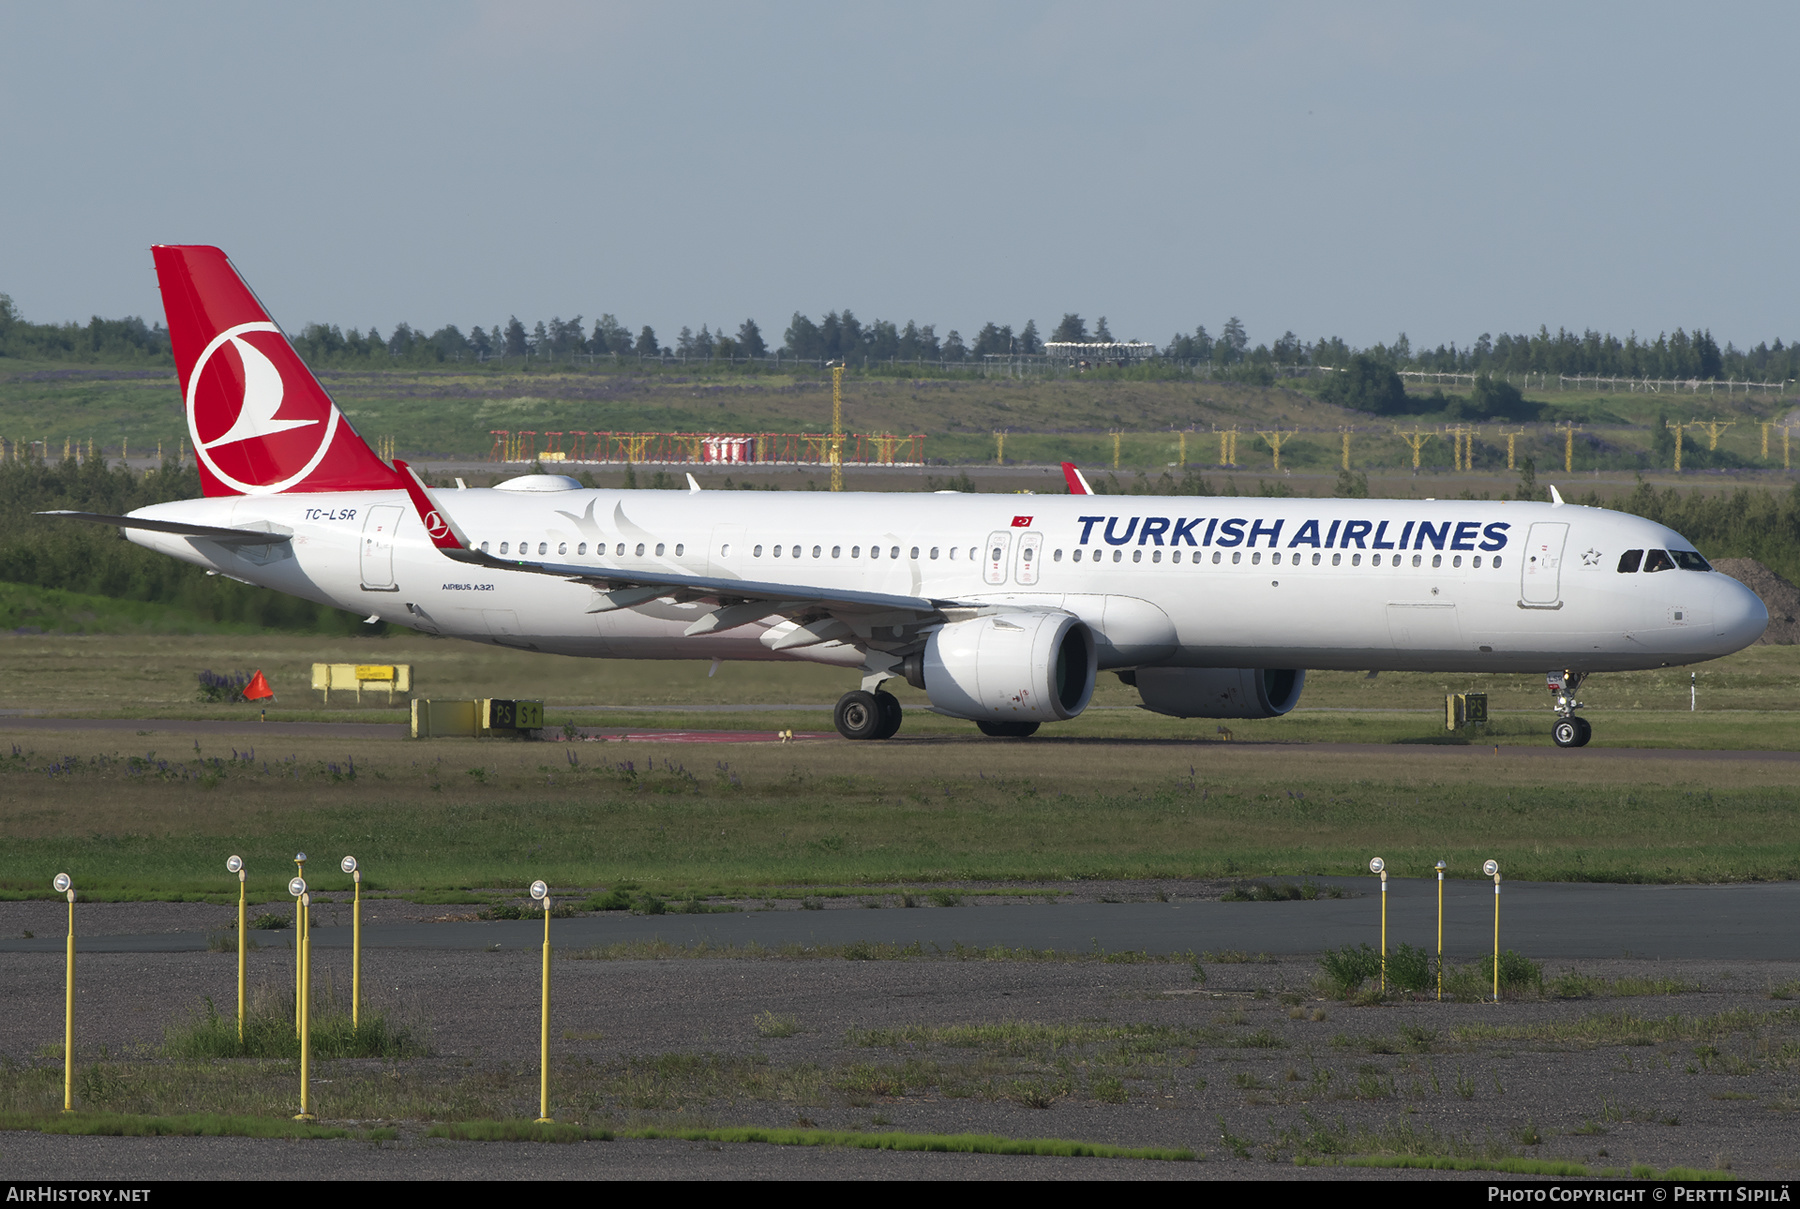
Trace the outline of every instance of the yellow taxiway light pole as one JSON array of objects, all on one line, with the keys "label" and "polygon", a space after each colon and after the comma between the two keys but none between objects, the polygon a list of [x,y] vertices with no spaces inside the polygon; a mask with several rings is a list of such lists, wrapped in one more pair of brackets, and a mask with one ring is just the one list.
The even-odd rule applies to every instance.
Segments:
[{"label": "yellow taxiway light pole", "polygon": [[1677,474],[1681,471],[1683,436],[1685,425],[1670,421],[1665,421],[1665,427],[1673,431],[1674,437],[1674,448],[1673,469]]},{"label": "yellow taxiway light pole", "polygon": [[1734,426],[1736,422],[1723,421],[1716,418],[1708,421],[1701,421],[1697,420],[1690,422],[1690,426],[1705,430],[1709,437],[1709,449],[1716,451],[1719,439],[1725,429]]},{"label": "yellow taxiway light pole", "polygon": [[305,934],[305,913],[298,901],[299,895],[304,892],[304,865],[308,856],[303,852],[298,852],[293,859],[297,867],[296,880],[300,882],[302,890],[293,892],[296,898],[295,937],[294,941],[295,959],[295,1034],[298,1039],[301,1035],[301,1018],[303,999],[302,981],[303,977],[303,958],[302,953]]},{"label": "yellow taxiway light pole", "polygon": [[1370,871],[1379,875],[1381,882],[1381,939],[1380,962],[1380,990],[1385,995],[1385,969],[1388,879],[1384,859],[1375,856],[1369,863]]},{"label": "yellow taxiway light pole", "polygon": [[842,457],[843,439],[842,416],[842,380],[845,366],[840,362],[831,366],[832,376],[833,422],[831,452],[831,474],[830,491],[842,492]]},{"label": "yellow taxiway light pole", "polygon": [[1443,904],[1444,876],[1447,865],[1441,858],[1436,864],[1438,899],[1437,952],[1437,998],[1441,1003],[1442,995],[1443,955]]},{"label": "yellow taxiway light pole", "polygon": [[1483,872],[1493,878],[1494,887],[1493,990],[1494,1002],[1499,1002],[1498,986],[1500,961],[1499,936],[1499,917],[1501,882],[1500,869],[1497,862],[1490,859],[1483,864]]},{"label": "yellow taxiway light pole", "polygon": [[1184,469],[1187,464],[1186,445],[1186,431],[1179,433],[1178,448],[1178,468]]},{"label": "yellow taxiway light pole", "polygon": [[1351,428],[1346,426],[1341,429],[1342,435],[1342,469],[1347,472],[1351,470]]},{"label": "yellow taxiway light pole", "polygon": [[353,931],[352,1010],[353,1030],[359,1027],[360,987],[360,904],[361,872],[355,857],[347,854],[340,864],[343,871],[352,875],[354,884]]},{"label": "yellow taxiway light pole", "polygon": [[544,915],[544,938],[542,954],[540,1042],[540,1116],[537,1123],[552,1123],[548,1108],[548,1071],[550,1035],[550,989],[551,963],[550,924],[552,904],[545,881],[537,880],[530,887],[531,897],[542,904]]},{"label": "yellow taxiway light pole", "polygon": [[75,996],[75,948],[74,907],[76,895],[70,876],[60,872],[53,880],[53,886],[57,892],[66,895],[68,906],[68,931],[66,947],[65,1018],[65,1060],[63,1113],[73,1112],[72,1098],[73,1027]]},{"label": "yellow taxiway light pole", "polygon": [[237,875],[240,885],[240,898],[238,908],[237,1022],[238,1038],[241,1047],[244,1040],[247,944],[246,919],[246,873],[244,861],[240,856],[233,854],[226,863],[228,871]]},{"label": "yellow taxiway light pole", "polygon": [[[299,976],[298,981],[300,997],[297,1015],[297,1026],[300,1045],[300,1111],[293,1119],[307,1121],[314,1119],[310,1109],[309,1091],[310,1071],[310,944],[309,931],[303,923],[296,938]],[[297,875],[289,884],[289,891],[296,899],[298,917],[303,921],[308,919],[310,902],[306,881]]]},{"label": "yellow taxiway light pole", "polygon": [[996,443],[996,465],[1004,465],[1004,443],[1005,433],[1000,431],[995,431]]},{"label": "yellow taxiway light pole", "polygon": [[1396,428],[1394,432],[1404,440],[1412,450],[1412,466],[1415,476],[1420,471],[1422,446],[1427,441],[1434,438],[1437,434],[1416,429],[1411,432],[1404,432]]},{"label": "yellow taxiway light pole", "polygon": [[1565,473],[1572,473],[1573,435],[1584,430],[1570,422],[1562,426],[1565,434]]},{"label": "yellow taxiway light pole", "polygon": [[1273,472],[1280,473],[1280,449],[1283,442],[1288,438],[1297,434],[1297,430],[1275,430],[1271,432],[1258,431],[1257,435],[1262,436],[1270,446],[1273,453]]},{"label": "yellow taxiway light pole", "polygon": [[1113,470],[1119,470],[1121,458],[1121,448],[1122,432],[1115,431],[1111,434],[1113,439]]},{"label": "yellow taxiway light pole", "polygon": [[1514,432],[1507,432],[1503,434],[1507,437],[1507,468],[1509,472],[1516,470],[1515,457],[1517,437],[1524,435],[1527,430],[1522,428]]}]

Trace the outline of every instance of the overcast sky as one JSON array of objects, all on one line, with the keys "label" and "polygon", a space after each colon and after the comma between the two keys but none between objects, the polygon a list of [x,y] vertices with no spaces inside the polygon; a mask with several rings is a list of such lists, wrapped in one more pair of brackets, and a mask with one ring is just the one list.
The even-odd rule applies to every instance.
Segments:
[{"label": "overcast sky", "polygon": [[0,284],[33,321],[160,313],[148,245],[163,241],[222,245],[281,323],[434,327],[611,313],[670,342],[680,325],[735,327],[751,315],[777,343],[791,313],[835,310],[972,332],[985,320],[1050,328],[1064,311],[1107,317],[1114,335],[1158,340],[1241,315],[1253,342],[1337,334],[1361,346],[1407,331],[1415,346],[1557,325],[1647,333],[1698,325],[1739,344],[1800,336],[1795,287],[1798,5],[956,3],[238,3],[0,5]]}]

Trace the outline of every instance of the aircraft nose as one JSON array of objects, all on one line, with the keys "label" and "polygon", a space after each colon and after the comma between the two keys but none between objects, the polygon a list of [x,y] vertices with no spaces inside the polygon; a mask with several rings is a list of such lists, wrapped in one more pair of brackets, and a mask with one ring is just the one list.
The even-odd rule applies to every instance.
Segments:
[{"label": "aircraft nose", "polygon": [[1754,643],[1763,635],[1769,620],[1766,606],[1754,592],[1743,584],[1722,574],[1718,574],[1714,610],[1716,633],[1727,651],[1736,651]]}]

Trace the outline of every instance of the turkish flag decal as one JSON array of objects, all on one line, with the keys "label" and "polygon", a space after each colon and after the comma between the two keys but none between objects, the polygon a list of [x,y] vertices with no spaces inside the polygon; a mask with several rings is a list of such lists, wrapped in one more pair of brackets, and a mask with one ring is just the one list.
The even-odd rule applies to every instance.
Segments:
[{"label": "turkish flag decal", "polygon": [[1034,518],[1030,516],[1014,516],[1011,523],[1012,527],[1019,528],[1029,528]]}]

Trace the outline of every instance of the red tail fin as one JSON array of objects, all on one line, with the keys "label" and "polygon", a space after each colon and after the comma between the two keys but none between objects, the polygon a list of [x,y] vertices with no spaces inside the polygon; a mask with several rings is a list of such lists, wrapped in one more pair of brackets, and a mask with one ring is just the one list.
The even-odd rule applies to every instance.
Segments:
[{"label": "red tail fin", "polygon": [[401,487],[398,477],[359,437],[220,250],[209,246],[156,246],[153,253],[205,496],[390,489]]}]

